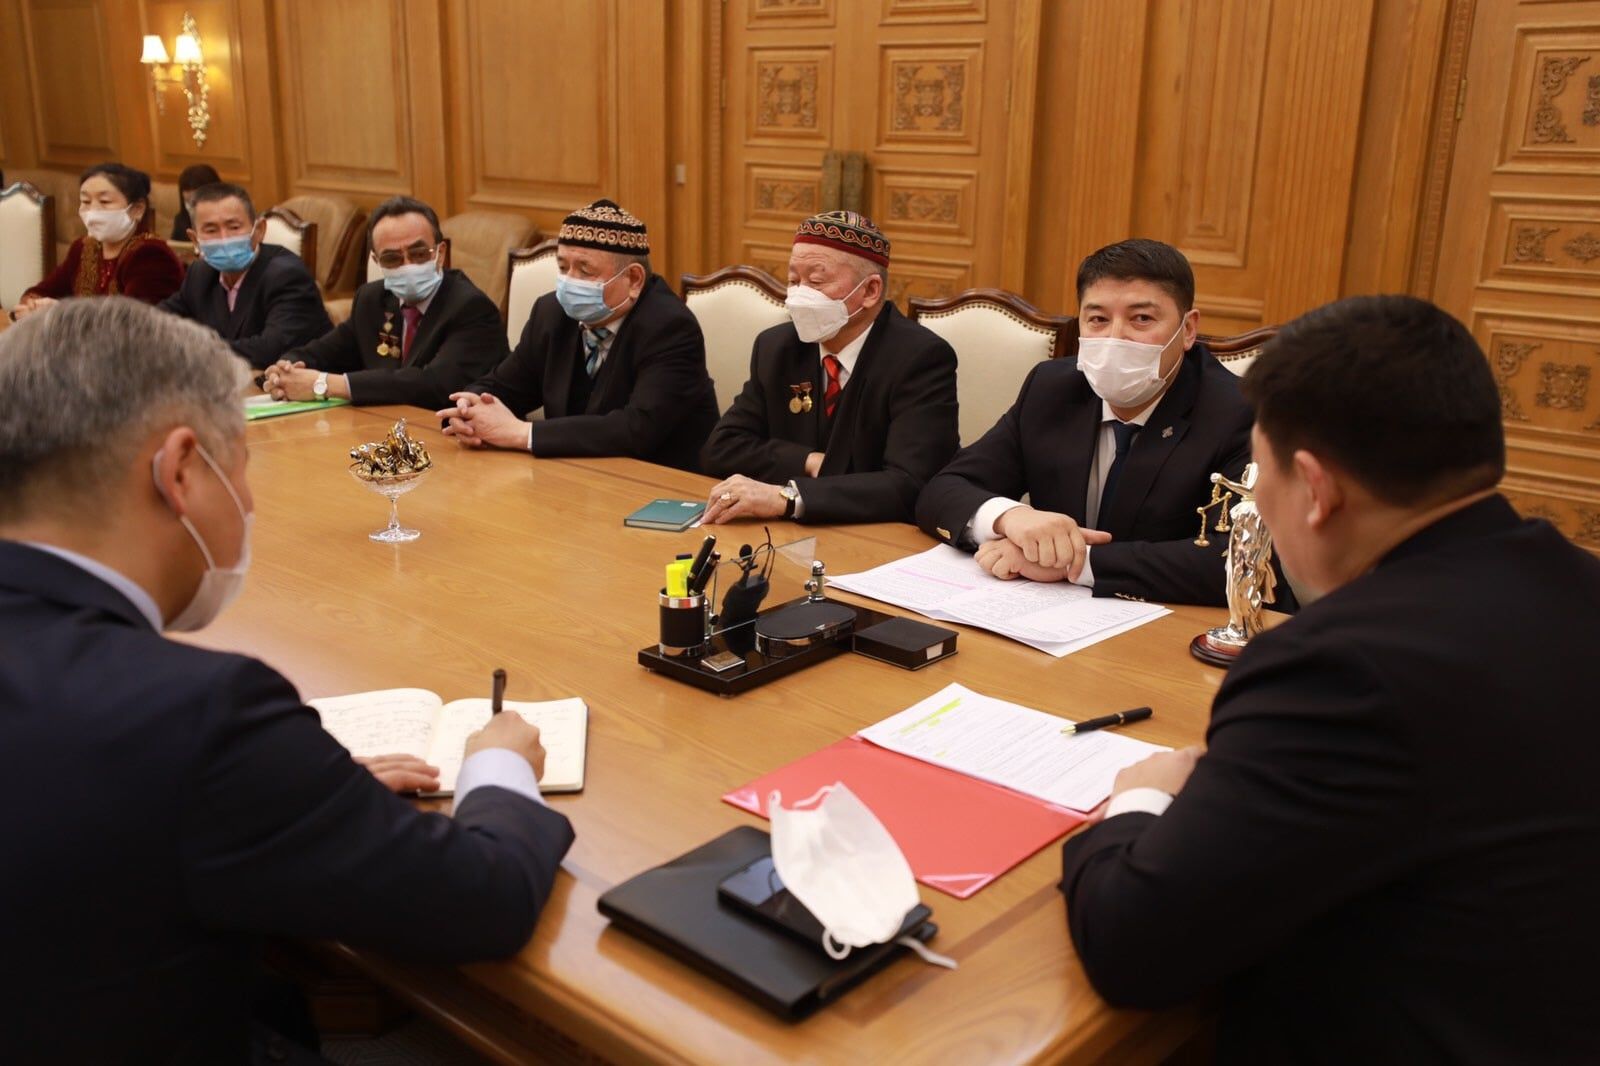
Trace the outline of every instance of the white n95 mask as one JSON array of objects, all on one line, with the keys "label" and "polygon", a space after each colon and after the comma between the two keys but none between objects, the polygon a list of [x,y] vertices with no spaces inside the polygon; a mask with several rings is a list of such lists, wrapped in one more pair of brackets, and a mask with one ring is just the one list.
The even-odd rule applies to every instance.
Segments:
[{"label": "white n95 mask", "polygon": [[785,887],[824,927],[822,946],[832,959],[844,959],[851,950],[896,939],[908,913],[920,903],[913,874],[896,842],[873,812],[842,782],[826,787],[789,810],[782,809],[778,791],[769,794],[768,813],[771,820],[771,847],[774,866]]},{"label": "white n95 mask", "polygon": [[868,280],[864,277],[844,299],[835,299],[816,289],[805,285],[791,285],[786,292],[786,307],[801,341],[808,344],[829,340],[842,330],[854,315],[848,311],[846,301]]},{"label": "white n95 mask", "polygon": [[[1084,337],[1079,340],[1078,365],[1096,394],[1115,407],[1130,408],[1142,406],[1159,393],[1168,380],[1160,373],[1160,361],[1165,350],[1183,334],[1184,327],[1181,321],[1177,332],[1165,344],[1157,345],[1110,337]],[[1183,361],[1179,359],[1168,376],[1175,374]]]}]

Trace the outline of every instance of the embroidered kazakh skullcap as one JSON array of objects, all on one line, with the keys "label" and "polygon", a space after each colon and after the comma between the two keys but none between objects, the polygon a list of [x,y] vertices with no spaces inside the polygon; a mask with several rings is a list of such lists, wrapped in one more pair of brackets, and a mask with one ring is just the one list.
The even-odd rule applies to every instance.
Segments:
[{"label": "embroidered kazakh skullcap", "polygon": [[632,255],[648,255],[650,250],[645,224],[609,199],[600,199],[569,214],[564,220],[558,234],[558,243]]},{"label": "embroidered kazakh skullcap", "polygon": [[855,212],[839,210],[814,215],[802,221],[796,233],[795,243],[810,243],[839,249],[886,267],[889,261],[890,242],[869,218]]}]

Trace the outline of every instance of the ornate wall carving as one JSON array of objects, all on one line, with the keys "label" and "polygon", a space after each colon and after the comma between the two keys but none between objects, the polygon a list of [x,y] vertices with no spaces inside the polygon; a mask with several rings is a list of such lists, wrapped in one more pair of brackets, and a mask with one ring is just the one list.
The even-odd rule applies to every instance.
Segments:
[{"label": "ornate wall carving", "polygon": [[1546,362],[1540,365],[1540,386],[1535,402],[1540,407],[1562,410],[1581,411],[1586,407],[1588,386],[1591,372],[1589,366]]},{"label": "ornate wall carving", "polygon": [[1554,100],[1563,92],[1572,74],[1580,67],[1590,61],[1588,56],[1546,56],[1540,57],[1535,90],[1535,106],[1531,126],[1531,139],[1535,144],[1574,143],[1575,139],[1568,134],[1563,113]]}]

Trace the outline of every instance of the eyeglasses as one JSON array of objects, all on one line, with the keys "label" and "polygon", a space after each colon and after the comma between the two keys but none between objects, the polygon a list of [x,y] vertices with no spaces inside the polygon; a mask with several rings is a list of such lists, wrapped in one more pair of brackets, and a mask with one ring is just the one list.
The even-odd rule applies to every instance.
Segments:
[{"label": "eyeglasses", "polygon": [[434,259],[438,246],[427,246],[415,244],[403,250],[390,249],[380,253],[374,253],[373,257],[380,267],[391,269],[399,267],[408,263],[415,265],[425,264]]}]

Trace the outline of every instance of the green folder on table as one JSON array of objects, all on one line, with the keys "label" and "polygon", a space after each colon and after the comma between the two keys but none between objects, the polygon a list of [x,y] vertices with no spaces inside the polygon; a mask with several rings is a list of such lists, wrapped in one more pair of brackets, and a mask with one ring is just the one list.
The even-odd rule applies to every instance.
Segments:
[{"label": "green folder on table", "polygon": [[323,401],[274,401],[264,397],[259,402],[254,399],[245,401],[245,414],[247,421],[253,421],[316,410],[325,410],[332,407],[348,405],[348,400],[336,398]]},{"label": "green folder on table", "polygon": [[658,499],[624,518],[624,525],[630,527],[676,532],[684,531],[694,524],[705,510],[705,501]]}]

